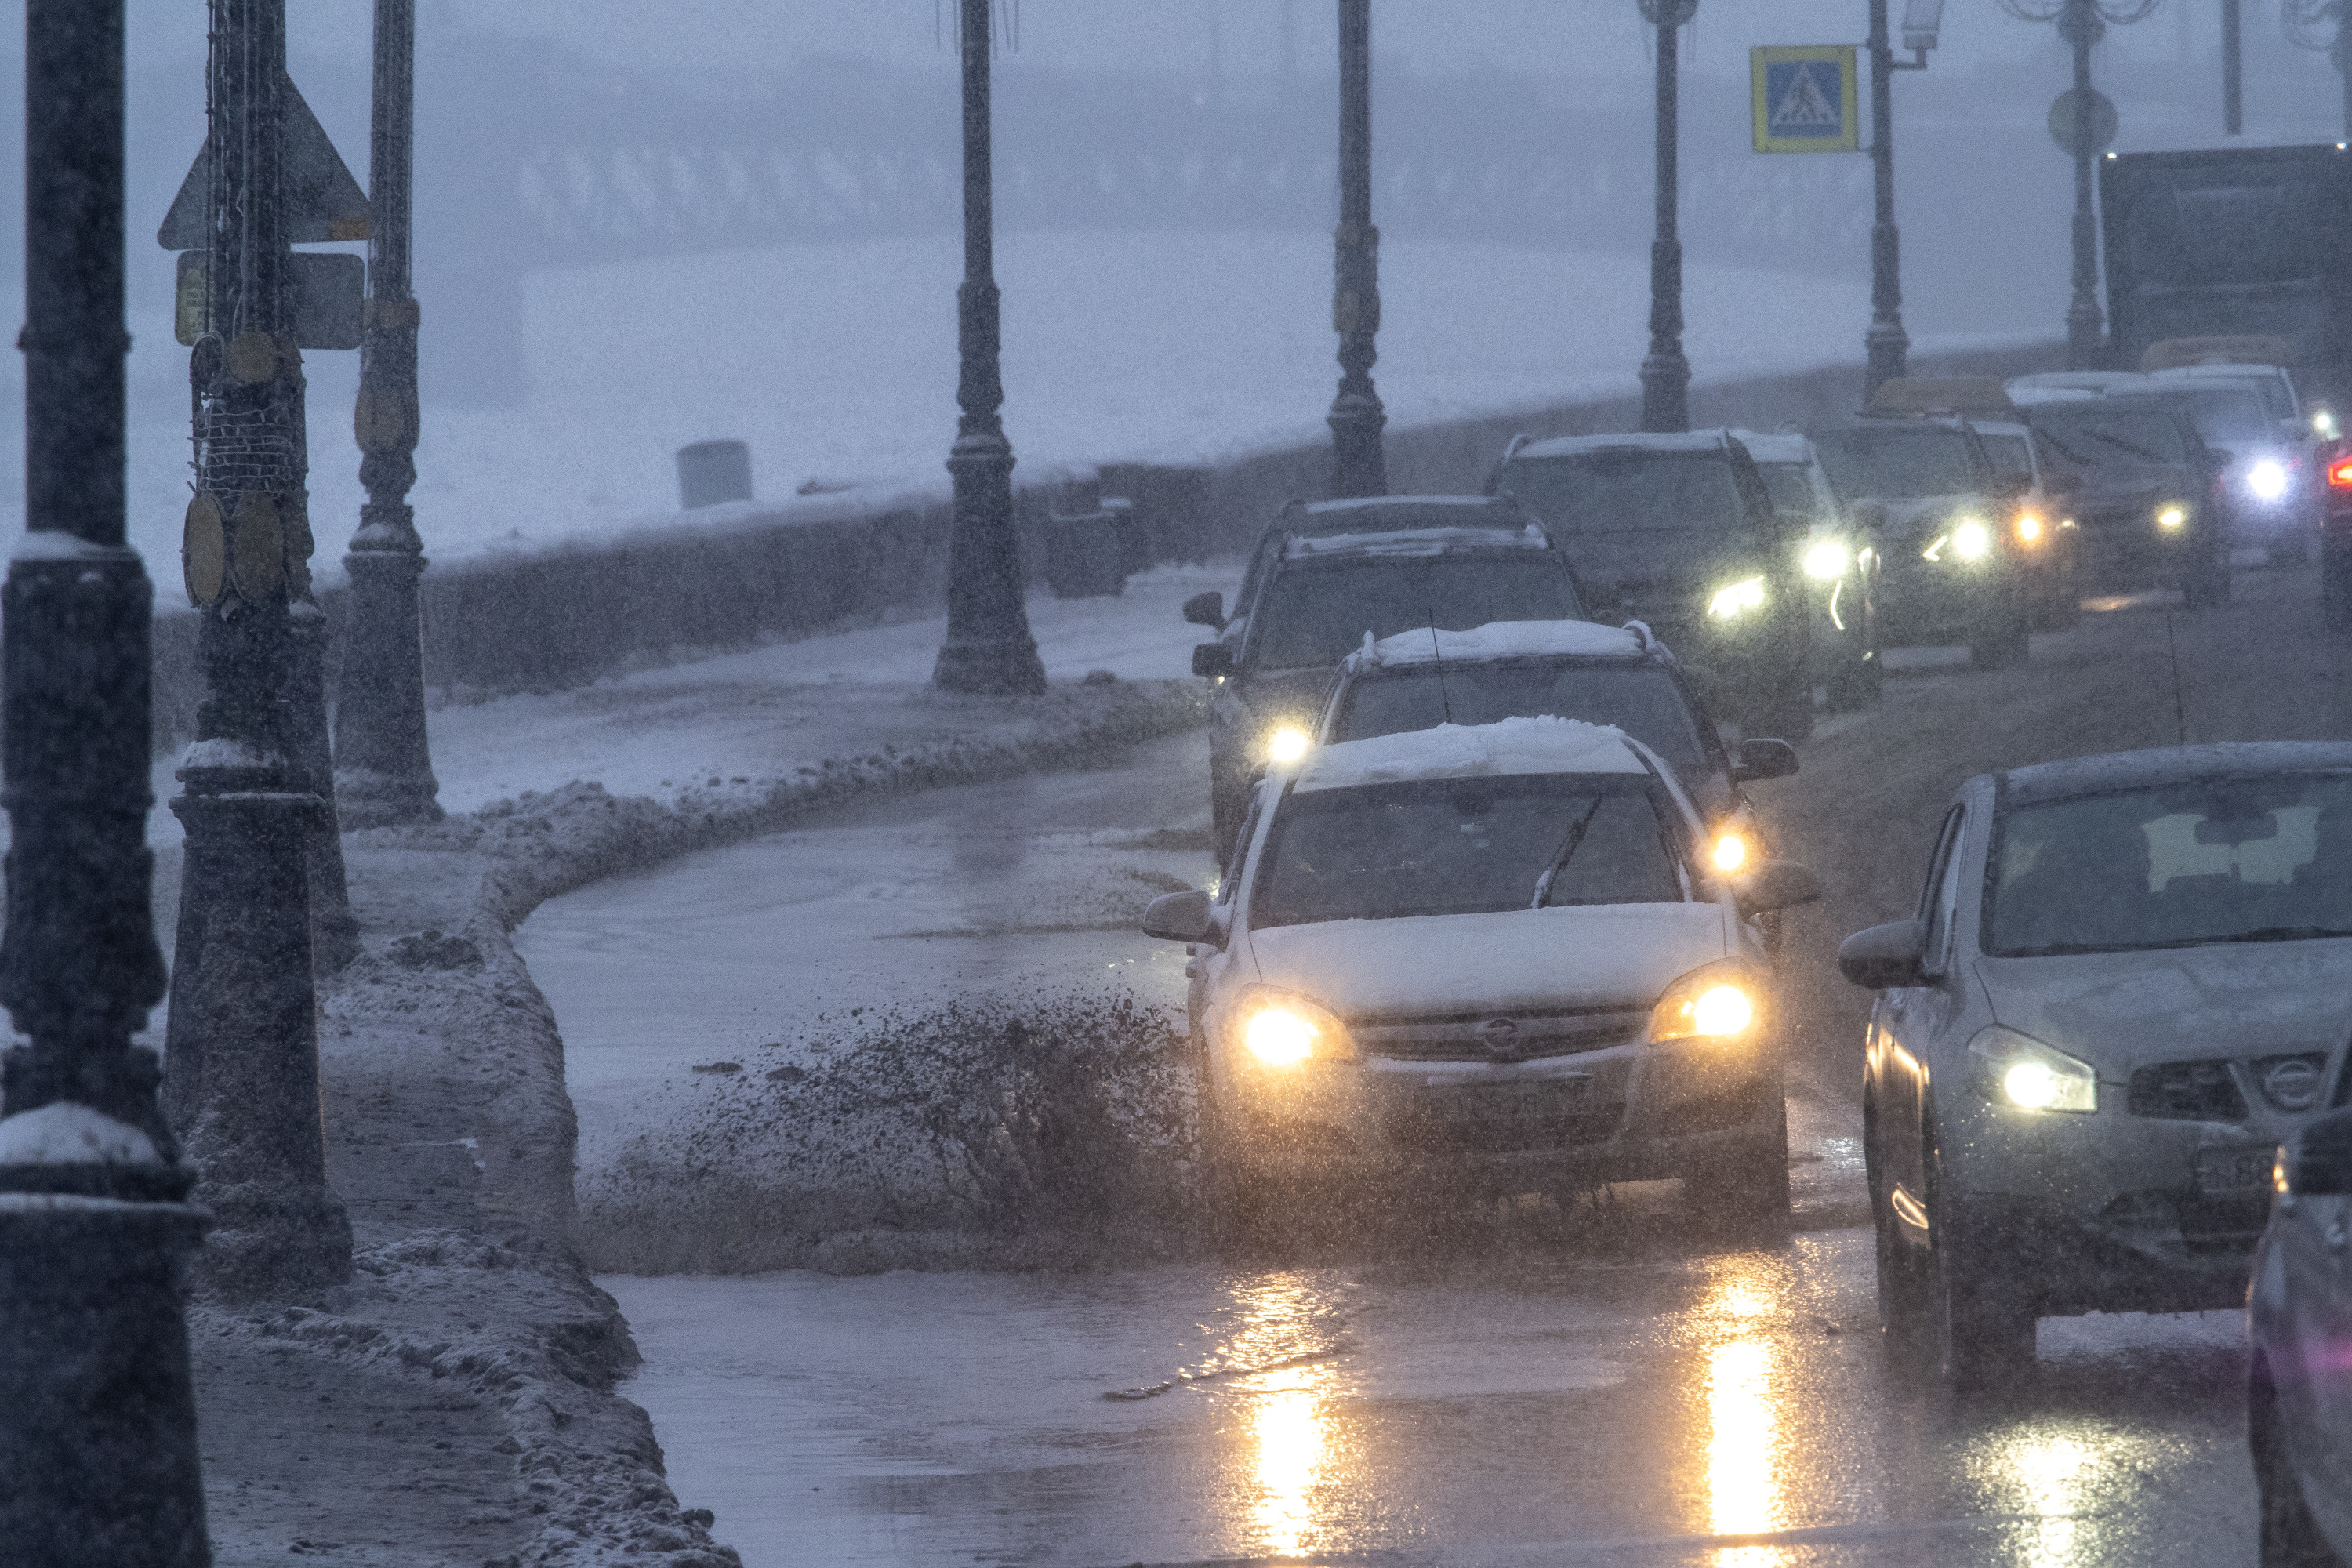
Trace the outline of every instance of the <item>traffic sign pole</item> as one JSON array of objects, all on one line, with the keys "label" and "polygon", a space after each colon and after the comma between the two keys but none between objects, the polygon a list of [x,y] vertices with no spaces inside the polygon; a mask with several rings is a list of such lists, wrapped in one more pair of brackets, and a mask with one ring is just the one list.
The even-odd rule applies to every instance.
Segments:
[{"label": "traffic sign pole", "polygon": [[1865,335],[1866,362],[1864,403],[1866,407],[1885,382],[1906,375],[1909,339],[1901,321],[1900,243],[1894,205],[1891,82],[1895,66],[1889,28],[1887,0],[1870,0],[1868,47],[1872,63],[1872,157],[1874,178],[1874,216],[1872,236],[1872,322]]}]

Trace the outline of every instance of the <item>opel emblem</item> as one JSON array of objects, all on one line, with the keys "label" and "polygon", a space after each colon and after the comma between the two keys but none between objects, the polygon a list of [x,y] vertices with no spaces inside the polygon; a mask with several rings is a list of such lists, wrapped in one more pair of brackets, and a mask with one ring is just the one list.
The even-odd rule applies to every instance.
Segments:
[{"label": "opel emblem", "polygon": [[1475,1027],[1475,1034],[1491,1056],[1499,1058],[1512,1054],[1517,1044],[1519,1030],[1516,1021],[1506,1016],[1486,1020]]},{"label": "opel emblem", "polygon": [[2273,1063],[2263,1075],[2261,1086],[2265,1096],[2282,1110],[2301,1111],[2310,1109],[2317,1100],[2320,1085],[2320,1068],[2306,1058],[2288,1058]]}]

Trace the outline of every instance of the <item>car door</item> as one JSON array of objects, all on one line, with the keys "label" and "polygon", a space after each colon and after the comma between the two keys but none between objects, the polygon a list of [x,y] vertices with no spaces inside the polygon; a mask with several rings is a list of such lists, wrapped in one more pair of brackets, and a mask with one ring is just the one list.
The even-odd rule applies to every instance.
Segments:
[{"label": "car door", "polygon": [[[2286,1334],[2297,1364],[2274,1370],[2289,1451],[2316,1484],[2307,1500],[2338,1533],[2352,1528],[2352,1359],[2344,1351],[2352,1342],[2352,1196],[2303,1194],[2273,1221],[2284,1301]],[[2352,1073],[2340,1073],[2332,1105],[2339,1108],[2352,1100]]]},{"label": "car door", "polygon": [[1921,1242],[1926,1239],[1927,1197],[1926,1126],[1931,1084],[1929,1063],[1954,1018],[1957,986],[1951,951],[1963,847],[1970,818],[1965,805],[1956,803],[1946,815],[1931,854],[1916,917],[1922,926],[1924,963],[1932,984],[1882,992],[1874,1008],[1869,1047],[1881,1148],[1881,1177],[1891,1210],[1907,1236]]}]

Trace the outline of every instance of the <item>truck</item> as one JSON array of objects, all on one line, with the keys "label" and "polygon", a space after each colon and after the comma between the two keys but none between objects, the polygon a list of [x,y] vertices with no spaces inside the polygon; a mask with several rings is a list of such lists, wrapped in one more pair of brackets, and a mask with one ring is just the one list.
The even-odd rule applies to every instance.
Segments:
[{"label": "truck", "polygon": [[2352,154],[2342,143],[2108,153],[2098,163],[2111,367],[2143,370],[2149,348],[2170,339],[2268,338],[2282,340],[2305,400],[2326,399],[2341,409],[2352,392]]}]

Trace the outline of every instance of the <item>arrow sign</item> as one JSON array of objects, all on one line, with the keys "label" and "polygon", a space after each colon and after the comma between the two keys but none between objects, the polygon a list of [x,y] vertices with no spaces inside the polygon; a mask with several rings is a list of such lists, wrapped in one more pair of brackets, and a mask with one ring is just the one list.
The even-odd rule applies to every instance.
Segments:
[{"label": "arrow sign", "polygon": [[[289,244],[361,240],[370,237],[369,201],[308,104],[289,79],[284,84],[287,104],[283,127],[282,193]],[[187,251],[209,247],[205,225],[209,171],[207,154],[201,149],[157,233],[159,244],[167,250]]]}]

